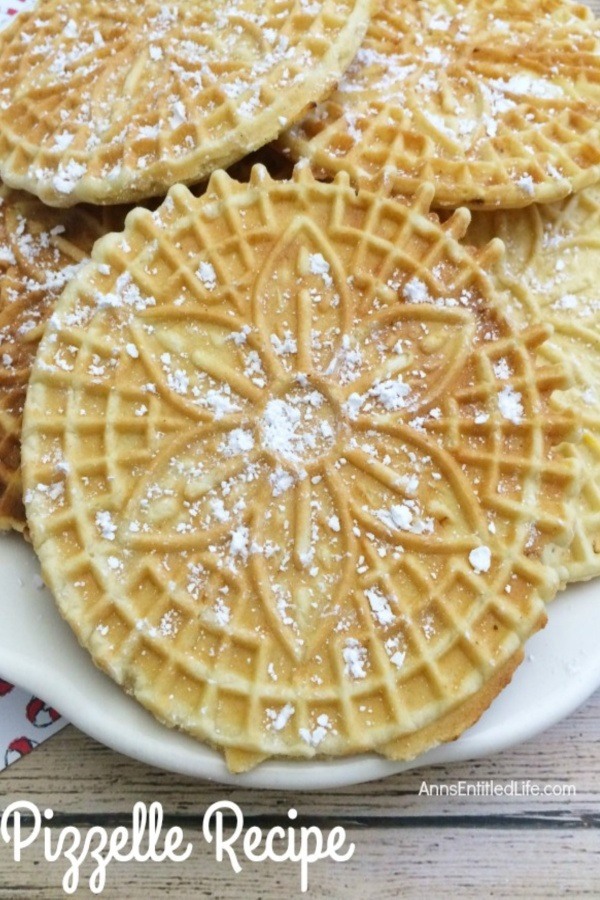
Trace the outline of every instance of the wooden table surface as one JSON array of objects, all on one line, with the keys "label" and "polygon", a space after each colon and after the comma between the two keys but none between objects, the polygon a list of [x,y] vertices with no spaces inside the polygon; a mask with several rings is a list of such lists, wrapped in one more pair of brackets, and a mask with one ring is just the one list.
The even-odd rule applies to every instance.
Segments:
[{"label": "wooden table surface", "polygon": [[[124,863],[110,866],[103,897],[111,898],[242,898],[266,900],[300,896],[298,866],[291,863],[243,863],[242,873],[234,875],[228,862],[216,863],[213,850],[202,838],[202,815],[211,803],[225,799],[237,802],[249,824],[288,826],[287,810],[298,809],[300,824],[320,825],[324,831],[341,824],[357,847],[353,858],[347,863],[322,862],[311,867],[309,897],[354,900],[358,898],[518,897],[537,898],[600,896],[600,692],[579,711],[543,735],[511,751],[486,760],[411,771],[374,784],[320,793],[250,792],[203,783],[158,771],[113,753],[70,727],[0,775],[3,807],[14,800],[26,800],[54,810],[52,837],[69,824],[83,830],[98,824],[110,829],[131,823],[131,810],[135,801],[162,802],[167,826],[180,825],[195,851],[187,863]],[[60,884],[64,863],[47,864],[38,842],[18,865],[0,840],[0,899],[8,900],[64,897]],[[418,795],[423,782],[450,784],[465,780],[470,784],[491,778],[499,785],[528,779],[539,784],[574,783],[575,797],[436,798]],[[92,896],[85,881],[76,896]],[[589,5],[600,14],[600,0],[589,0]]]},{"label": "wooden table surface", "polygon": [[[377,783],[322,793],[251,792],[182,778],[139,764],[106,749],[70,727],[0,775],[3,805],[24,798],[55,811],[55,830],[71,824],[80,827],[130,825],[133,803],[161,801],[169,825],[181,825],[195,852],[186,863],[115,863],[109,870],[105,898],[214,898],[261,900],[300,897],[298,866],[288,863],[247,863],[236,877],[227,862],[218,863],[202,836],[202,815],[214,801],[229,799],[241,806],[248,823],[270,828],[275,824],[288,825],[287,812],[293,806],[305,824],[320,825],[324,830],[342,824],[357,848],[353,859],[345,863],[322,862],[312,866],[308,897],[334,900],[459,897],[542,898],[600,896],[600,692],[578,712],[543,735],[511,751],[486,760],[411,771]],[[64,864],[47,865],[38,844],[16,865],[7,847],[0,842],[0,897],[9,900],[59,897]],[[501,784],[528,779],[540,783],[574,783],[576,797],[435,798],[418,795],[423,781],[449,784],[464,780],[470,784],[489,779]],[[86,889],[76,896],[92,896]]]}]

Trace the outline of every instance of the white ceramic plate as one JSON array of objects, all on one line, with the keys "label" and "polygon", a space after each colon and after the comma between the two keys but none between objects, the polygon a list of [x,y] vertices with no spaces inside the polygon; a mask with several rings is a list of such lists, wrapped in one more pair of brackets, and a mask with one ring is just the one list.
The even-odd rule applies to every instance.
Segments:
[{"label": "white ceramic plate", "polygon": [[509,686],[477,724],[454,743],[441,746],[409,764],[391,763],[371,754],[333,762],[267,762],[244,776],[231,775],[218,753],[162,725],[95,667],[87,653],[81,649],[69,627],[62,621],[47,590],[40,585],[38,564],[31,549],[17,536],[0,536],[0,675],[42,697],[87,734],[111,748],[139,760],[174,772],[247,787],[282,789],[324,789],[374,780],[415,766],[484,757],[530,738],[571,713],[600,686],[600,587],[594,582],[570,588],[550,607],[548,627],[530,642],[528,657]]}]

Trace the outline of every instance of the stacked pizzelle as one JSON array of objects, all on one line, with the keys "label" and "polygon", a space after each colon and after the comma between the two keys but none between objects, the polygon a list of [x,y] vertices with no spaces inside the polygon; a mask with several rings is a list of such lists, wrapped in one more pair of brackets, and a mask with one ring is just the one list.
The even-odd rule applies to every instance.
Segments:
[{"label": "stacked pizzelle", "polygon": [[474,723],[513,676],[529,637],[546,623],[546,605],[567,582],[600,575],[600,345],[595,277],[600,243],[600,39],[590,10],[563,0],[394,0],[294,0],[154,3],[50,0],[19,16],[0,39],[0,356],[0,528],[22,530],[31,540],[59,609],[95,662],[160,719],[221,750],[231,771],[242,772],[269,758],[328,758],[369,751],[403,761],[456,737]]}]

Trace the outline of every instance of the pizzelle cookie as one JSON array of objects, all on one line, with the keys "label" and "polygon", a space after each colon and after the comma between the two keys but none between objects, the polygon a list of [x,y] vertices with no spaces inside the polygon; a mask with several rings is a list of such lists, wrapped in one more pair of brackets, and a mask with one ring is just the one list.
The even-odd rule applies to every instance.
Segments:
[{"label": "pizzelle cookie", "polygon": [[346,170],[356,186],[375,190],[383,186],[397,194],[412,195],[424,180],[436,185],[436,206],[521,207],[537,202],[553,202],[600,179],[600,45],[596,21],[588,8],[559,0],[386,0],[373,18],[366,39],[336,92],[284,135],[281,142],[294,159],[307,158],[319,178]]},{"label": "pizzelle cookie", "polygon": [[555,332],[541,351],[551,360],[561,355],[573,371],[576,387],[556,395],[555,402],[562,407],[575,407],[582,418],[584,433],[577,450],[582,460],[585,476],[584,484],[578,498],[575,537],[566,553],[565,563],[568,567],[570,580],[584,580],[600,575],[600,298],[598,290],[598,275],[600,264],[600,187],[592,187],[560,203],[509,212],[475,214],[466,239],[481,246],[497,235],[506,243],[507,252],[502,267],[495,276],[499,288],[506,290],[513,316],[523,326],[542,321],[551,325]]},{"label": "pizzelle cookie", "polygon": [[47,320],[64,286],[88,258],[95,240],[113,229],[122,228],[126,211],[119,207],[106,211],[83,207],[67,211],[49,209],[32,196],[0,186],[0,530],[14,529],[22,531],[25,527],[20,464],[20,438],[22,413],[31,366]]},{"label": "pizzelle cookie", "polygon": [[[94,207],[83,205],[67,210],[49,208],[30,195],[0,186],[0,370],[0,531],[12,529],[23,531],[26,526],[22,495],[20,460],[21,418],[31,367],[47,321],[64,286],[88,257],[96,240],[110,231],[121,230],[130,206]],[[231,168],[231,174],[239,181],[249,181],[252,165],[260,161],[275,179],[288,177],[292,170],[289,161],[269,145],[250,155]],[[207,188],[205,183],[192,188],[196,196],[201,196]]]},{"label": "pizzelle cookie", "polygon": [[372,0],[272,0],[258,4],[251,0],[176,0],[170,3],[105,0],[48,0],[20,16],[0,38],[0,176],[12,187],[28,190],[52,206],[70,206],[82,201],[99,204],[128,202],[162,194],[175,182],[197,183],[268,142],[305,112],[308,105],[328,95],[356,52],[367,27]]},{"label": "pizzelle cookie", "polygon": [[554,545],[570,538],[571,497],[579,481],[567,447],[576,420],[550,408],[550,394],[567,383],[561,366],[536,367],[536,348],[548,331],[541,326],[516,334],[481,268],[497,259],[497,245],[473,255],[459,243],[470,216],[462,209],[443,226],[428,213],[432,192],[425,187],[410,206],[373,194],[355,192],[344,174],[330,184],[315,182],[306,167],[296,170],[292,181],[276,182],[257,166],[248,185],[217,172],[201,199],[177,185],[154,214],[138,208],[127,217],[125,232],[97,242],[91,264],[66,288],[39,351],[26,404],[23,442],[26,501],[32,539],[58,606],[98,665],[164,722],[224,750],[229,768],[240,772],[269,757],[335,756],[373,750],[394,759],[411,757],[469,727],[510,679],[528,637],[545,622],[545,606],[560,584],[552,562]]}]

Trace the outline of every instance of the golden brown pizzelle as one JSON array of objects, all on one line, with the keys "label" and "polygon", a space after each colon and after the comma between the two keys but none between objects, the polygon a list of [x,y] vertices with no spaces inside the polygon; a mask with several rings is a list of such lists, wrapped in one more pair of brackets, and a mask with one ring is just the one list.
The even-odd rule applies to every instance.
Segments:
[{"label": "golden brown pizzelle", "polygon": [[[96,240],[108,232],[122,229],[129,206],[101,208],[84,205],[68,210],[49,208],[28,194],[0,187],[0,402],[0,530],[26,530],[20,467],[20,441],[21,419],[27,384],[39,341],[58,297],[69,280],[88,257]],[[273,177],[285,178],[293,171],[288,160],[270,146],[251,154],[231,169],[232,176],[244,181],[249,180],[252,165],[259,162],[267,167]],[[192,189],[198,197],[207,189],[205,183]]]},{"label": "golden brown pizzelle", "polygon": [[426,180],[434,183],[436,206],[524,207],[534,202],[553,202],[600,180],[600,48],[598,24],[588,7],[558,0],[383,0],[355,59],[336,92],[281,137],[281,143],[294,159],[306,158],[319,178],[346,171],[356,186],[410,195]]},{"label": "golden brown pizzelle", "polygon": [[586,580],[600,575],[600,300],[598,289],[598,274],[600,258],[600,187],[594,186],[560,203],[541,206],[537,204],[520,211],[475,214],[466,238],[481,247],[494,237],[502,238],[506,246],[505,258],[495,277],[498,288],[506,291],[511,314],[522,327],[543,321],[555,330],[543,351],[549,360],[560,357],[572,371],[575,384],[570,390],[557,394],[555,401],[558,407],[577,408],[584,428],[583,439],[576,449],[584,469],[584,482],[577,501],[576,529],[573,543],[564,551],[562,563],[567,566],[569,580]]},{"label": "golden brown pizzelle", "polygon": [[105,210],[82,206],[68,211],[50,209],[30,195],[0,187],[0,530],[15,529],[23,532],[26,525],[22,497],[20,462],[20,434],[22,413],[31,366],[41,337],[56,300],[64,287],[88,258],[95,241],[109,231],[123,228],[126,209],[121,207]]},{"label": "golden brown pizzelle", "polygon": [[271,0],[257,4],[252,0],[174,0],[167,4],[150,0],[48,0],[19,16],[0,37],[0,177],[12,187],[30,191],[50,205],[68,207],[83,201],[104,204],[125,203],[163,194],[174,183],[196,184],[207,178],[217,167],[226,167],[270,141],[305,112],[309,105],[327,96],[352,59],[366,31],[373,0]]},{"label": "golden brown pizzelle", "polygon": [[428,211],[433,191],[425,187],[411,204],[353,190],[345,175],[326,185],[299,168],[291,181],[277,182],[258,166],[246,185],[217,172],[200,199],[178,185],[155,213],[139,209],[128,216],[124,233],[97,242],[92,260],[67,287],[40,347],[27,400],[24,429],[26,502],[33,542],[59,607],[96,663],[163,721],[222,749],[232,770],[246,769],[269,757],[331,757],[372,750],[394,759],[409,758],[460,733],[477,718],[510,678],[528,637],[545,622],[544,602],[553,596],[561,580],[552,563],[557,546],[569,540],[577,470],[567,443],[574,435],[577,418],[550,405],[551,393],[569,382],[561,365],[538,365],[538,348],[549,332],[541,326],[518,332],[484,272],[498,260],[498,245],[471,252],[460,244],[470,217],[463,209],[442,226]]}]

